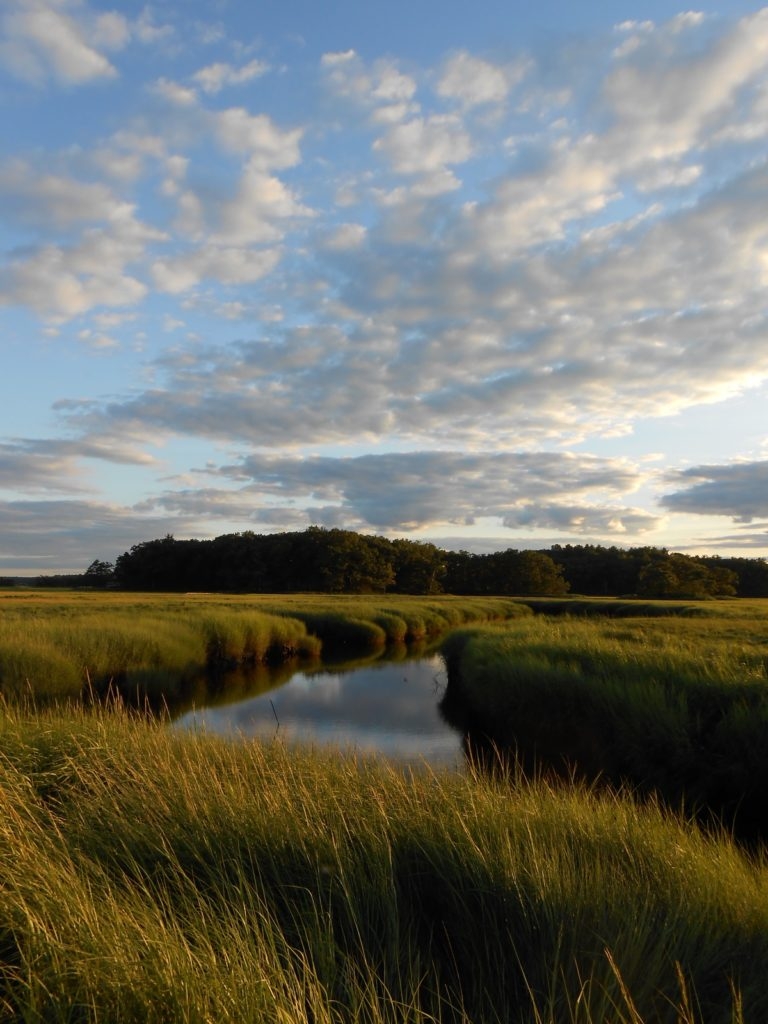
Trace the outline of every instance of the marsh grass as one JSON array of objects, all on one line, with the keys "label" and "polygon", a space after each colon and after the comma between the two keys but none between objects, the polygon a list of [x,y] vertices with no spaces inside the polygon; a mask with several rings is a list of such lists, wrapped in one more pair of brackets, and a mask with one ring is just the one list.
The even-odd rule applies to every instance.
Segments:
[{"label": "marsh grass", "polygon": [[442,646],[448,662],[449,685],[443,708],[449,720],[471,732],[475,751],[492,759],[513,752],[528,772],[542,771],[631,786],[636,792],[656,794],[672,805],[724,819],[745,839],[768,835],[764,796],[768,782],[768,682],[768,633],[754,606],[744,606],[739,615],[624,620],[541,618],[500,627],[456,631]]},{"label": "marsh grass", "polygon": [[768,950],[768,867],[745,857],[725,838],[712,838],[656,809],[575,786],[555,788],[510,776],[502,782],[452,774],[403,774],[377,763],[271,744],[229,743],[203,736],[179,736],[132,713],[39,712],[31,716],[6,707],[0,711],[0,1020],[33,1022],[191,1021],[440,1022],[564,1024],[764,1021],[768,1015],[764,965]]},{"label": "marsh grass", "polygon": [[470,601],[459,599],[374,598],[289,595],[284,598],[210,595],[142,595],[115,593],[52,593],[28,591],[0,593],[0,694],[18,698],[33,694],[38,701],[76,699],[84,690],[97,696],[114,687],[125,693],[142,693],[155,702],[164,697],[178,702],[203,671],[222,671],[241,665],[282,662],[292,658],[317,659],[321,653],[357,653],[437,635],[459,622],[499,620],[516,615],[531,615],[530,609],[505,599]]}]

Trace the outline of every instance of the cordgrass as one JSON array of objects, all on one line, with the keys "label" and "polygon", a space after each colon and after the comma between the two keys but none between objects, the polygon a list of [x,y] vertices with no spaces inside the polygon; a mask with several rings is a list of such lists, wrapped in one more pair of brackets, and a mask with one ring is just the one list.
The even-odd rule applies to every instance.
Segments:
[{"label": "cordgrass", "polygon": [[525,770],[629,786],[638,793],[654,793],[676,808],[684,804],[704,820],[712,815],[734,827],[744,840],[768,837],[768,810],[764,802],[768,778],[768,710],[766,602],[740,605],[701,605],[698,615],[682,618],[621,619],[541,617],[496,628],[479,627],[456,631],[442,644],[448,667],[448,685],[442,711],[451,722],[467,731],[476,756],[486,760],[517,758]]},{"label": "cordgrass", "polygon": [[403,773],[380,763],[256,742],[231,743],[202,735],[179,735],[127,711],[24,711],[5,706],[0,712],[0,1019],[30,1024],[283,1021],[287,1024],[438,1022],[465,1024],[733,1024],[768,1020],[764,965],[768,956],[768,865],[746,856],[725,836],[712,837],[654,807],[572,785],[555,788],[512,775],[501,782],[459,774]]},{"label": "cordgrass", "polygon": [[217,595],[141,595],[112,592],[68,592],[23,591],[0,593],[0,695],[17,698],[32,695],[39,701],[74,699],[84,693],[102,694],[108,689],[144,694],[156,704],[162,697],[171,703],[180,701],[202,673],[294,658],[317,659],[322,654],[355,653],[439,635],[458,623],[499,620],[531,615],[529,608],[506,599],[466,600],[458,597],[436,599],[291,595],[284,598]]}]

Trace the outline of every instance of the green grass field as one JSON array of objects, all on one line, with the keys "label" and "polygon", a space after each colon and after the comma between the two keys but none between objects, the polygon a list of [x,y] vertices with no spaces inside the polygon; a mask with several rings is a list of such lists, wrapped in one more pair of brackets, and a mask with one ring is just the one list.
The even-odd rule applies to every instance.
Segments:
[{"label": "green grass field", "polygon": [[481,599],[294,595],[280,596],[128,594],[116,592],[57,592],[0,590],[0,694],[8,698],[33,697],[37,701],[75,700],[90,692],[103,693],[109,686],[130,695],[145,695],[153,702],[178,703],[201,673],[234,667],[344,653],[348,656],[396,643],[435,637],[462,623],[500,620],[531,615],[529,608],[504,598]]},{"label": "green grass field", "polygon": [[[343,621],[351,622],[352,648],[391,637],[443,635],[453,699],[520,759],[499,758],[492,773],[404,772],[372,760],[167,730],[163,720],[114,705],[93,708],[23,699],[24,686],[9,686],[0,708],[0,1020],[32,1022],[199,1022],[548,1024],[761,1024],[768,1019],[768,862],[759,842],[745,848],[720,828],[697,824],[692,784],[711,797],[714,783],[763,799],[768,601],[654,606],[666,613],[595,615],[574,604],[575,615],[533,615],[510,602],[364,598],[220,598],[213,596],[9,594],[0,597],[0,664],[54,665],[111,671],[118,650],[132,672],[167,671],[210,656],[210,636],[225,637],[215,658],[242,658],[251,620],[264,652],[307,644],[307,653],[344,642]],[[637,785],[622,789],[631,769]]]},{"label": "green grass field", "polygon": [[635,617],[543,616],[499,627],[472,627],[454,632],[442,646],[450,669],[444,710],[449,721],[470,731],[477,755],[487,761],[516,757],[530,773],[578,777],[657,795],[674,807],[685,806],[704,820],[713,814],[736,828],[743,839],[768,837],[768,683],[768,602],[738,602],[677,605],[678,613]]},{"label": "green grass field", "polygon": [[768,866],[743,854],[727,838],[704,837],[697,827],[626,799],[510,778],[503,782],[454,774],[409,776],[378,764],[320,752],[289,751],[279,744],[237,743],[171,733],[156,722],[118,711],[20,714],[6,707],[0,715],[0,1020],[29,1022],[329,1022],[407,1022],[681,1024],[768,1020],[764,966],[768,952]]}]

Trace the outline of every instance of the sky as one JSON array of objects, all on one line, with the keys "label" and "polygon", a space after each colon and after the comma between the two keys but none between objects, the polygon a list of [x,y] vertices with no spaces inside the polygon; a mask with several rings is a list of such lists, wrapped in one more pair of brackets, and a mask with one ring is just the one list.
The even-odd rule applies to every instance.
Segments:
[{"label": "sky", "polygon": [[586,543],[753,557],[768,556],[768,8],[726,0],[691,9],[664,2],[390,0],[385,3],[249,0],[0,0],[0,575],[77,572],[150,539],[338,527],[477,551]]}]

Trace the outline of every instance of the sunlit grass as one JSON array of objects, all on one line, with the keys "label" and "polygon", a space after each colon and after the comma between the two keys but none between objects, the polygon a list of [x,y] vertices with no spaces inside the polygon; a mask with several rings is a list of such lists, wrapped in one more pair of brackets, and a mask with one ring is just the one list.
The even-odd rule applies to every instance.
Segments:
[{"label": "sunlit grass", "polygon": [[419,1022],[674,1022],[765,1021],[768,1011],[764,966],[768,948],[768,867],[745,857],[726,839],[706,838],[693,826],[667,817],[655,808],[569,786],[557,789],[512,778],[494,782],[453,774],[404,774],[377,763],[256,743],[232,743],[203,736],[180,736],[126,713],[38,713],[30,717],[7,708],[0,712],[0,1019],[32,1021],[154,1021]]},{"label": "sunlit grass", "polygon": [[292,657],[313,658],[342,649],[350,654],[442,634],[454,624],[532,615],[528,608],[505,599],[468,600],[460,598],[434,599],[312,595],[250,597],[242,595],[140,595],[115,592],[86,592],[0,591],[0,692],[9,698],[34,695],[37,700],[77,698],[85,691],[103,692],[109,685],[127,692],[143,692],[154,698],[173,698],[204,670],[282,661]]}]

